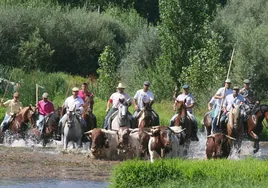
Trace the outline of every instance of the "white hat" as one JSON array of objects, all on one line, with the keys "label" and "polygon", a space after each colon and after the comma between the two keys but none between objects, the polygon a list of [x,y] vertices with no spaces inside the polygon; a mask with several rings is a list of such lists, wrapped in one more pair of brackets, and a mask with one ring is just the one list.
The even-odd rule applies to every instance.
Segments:
[{"label": "white hat", "polygon": [[125,89],[126,87],[121,83],[119,83],[117,87],[117,89],[120,88]]},{"label": "white hat", "polygon": [[42,98],[48,98],[48,93],[43,93]]},{"label": "white hat", "polygon": [[79,91],[79,88],[75,87],[71,89],[73,90],[71,91]]}]

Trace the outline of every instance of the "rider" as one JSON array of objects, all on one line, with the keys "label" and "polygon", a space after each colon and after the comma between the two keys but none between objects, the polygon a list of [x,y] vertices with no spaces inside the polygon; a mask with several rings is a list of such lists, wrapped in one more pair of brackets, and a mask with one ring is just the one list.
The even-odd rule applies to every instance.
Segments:
[{"label": "rider", "polygon": [[248,79],[244,79],[243,84],[243,88],[238,92],[244,97],[245,101],[245,105],[244,103],[245,110],[243,114],[243,118],[244,132],[247,133],[247,114],[250,114],[251,110],[257,105],[259,104],[259,101],[254,98],[254,96],[253,91],[249,88],[250,80]]},{"label": "rider", "polygon": [[[107,114],[104,121],[104,129],[108,129],[108,122],[109,118],[112,114],[118,110],[119,104],[120,104],[119,99],[125,99],[126,101],[129,100],[129,105],[131,105],[131,98],[128,94],[124,92],[124,90],[126,87],[121,83],[119,83],[117,87],[117,92],[113,93],[110,97],[107,103],[106,114],[107,112]],[[110,107],[112,103],[112,108],[110,108]]]},{"label": "rider", "polygon": [[22,104],[19,100],[19,93],[17,92],[16,91],[13,95],[13,99],[7,100],[8,101],[4,102],[3,98],[0,103],[0,106],[4,106],[8,108],[7,109],[3,122],[2,121],[1,125],[2,132],[5,132],[8,128],[8,123],[11,117],[19,112],[22,108]]},{"label": "rider", "polygon": [[93,93],[88,90],[87,83],[83,83],[81,87],[81,90],[79,90],[78,95],[78,96],[82,98],[85,103],[85,96],[87,96],[93,98],[94,97]]},{"label": "rider", "polygon": [[[67,109],[67,110],[74,105],[76,106],[76,109],[79,109],[82,115],[84,102],[82,98],[78,96],[79,88],[75,87],[73,88],[72,89],[72,96],[68,97],[65,101],[63,107]],[[57,140],[60,140],[62,127],[66,121],[67,117],[67,113],[60,119],[58,127]],[[82,119],[82,121],[85,125],[83,118],[81,117]]]},{"label": "rider", "polygon": [[[133,100],[134,102],[135,110],[133,116],[136,123],[138,112],[144,108],[144,102],[148,101],[149,103],[150,101],[151,105],[154,100],[154,96],[153,94],[149,89],[150,83],[149,81],[145,81],[143,85],[144,85],[143,89],[138,90],[135,95]],[[155,121],[155,125],[159,125],[159,117],[157,113],[152,109],[152,113],[154,117]]]},{"label": "rider", "polygon": [[220,120],[221,123],[226,121],[227,119],[228,112],[231,110],[233,104],[234,105],[238,105],[242,103],[244,103],[244,99],[242,95],[238,94],[239,92],[239,87],[233,87],[233,94],[231,94],[227,95],[223,103],[223,113]]},{"label": "rider", "polygon": [[[189,94],[189,85],[185,84],[182,86],[183,92],[183,93],[178,96],[175,101],[173,106],[173,110],[176,111],[177,102],[180,101],[185,101],[185,104],[187,108],[187,114],[194,123],[194,127],[195,131],[193,132],[197,132],[197,121],[193,114],[192,109],[194,107],[195,103],[194,98],[190,92]],[[177,115],[176,113],[171,119],[170,122],[170,126],[172,126],[174,125],[174,121]],[[195,135],[195,138],[197,138],[197,135]]]},{"label": "rider", "polygon": [[231,84],[231,80],[230,79],[226,79],[225,82],[225,86],[220,88],[219,88],[214,97],[216,99],[218,99],[216,103],[215,112],[214,110],[214,115],[212,123],[212,133],[215,133],[216,132],[217,120],[218,122],[217,118],[219,113],[220,113],[221,109],[220,109],[222,101],[222,99],[223,99],[228,95],[233,93],[232,89],[230,89]]},{"label": "rider", "polygon": [[48,93],[43,93],[42,98],[43,99],[39,101],[36,105],[36,106],[38,109],[39,114],[39,118],[37,124],[38,127],[41,132],[43,132],[44,124],[45,126],[45,120],[44,122],[45,117],[52,113],[53,111],[54,113],[54,106],[52,102],[48,100]]}]

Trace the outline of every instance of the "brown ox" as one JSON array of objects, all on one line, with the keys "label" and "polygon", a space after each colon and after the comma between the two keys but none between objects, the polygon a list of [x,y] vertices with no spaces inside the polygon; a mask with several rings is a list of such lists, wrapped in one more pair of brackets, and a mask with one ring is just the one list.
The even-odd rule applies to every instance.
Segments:
[{"label": "brown ox", "polygon": [[118,141],[118,136],[116,132],[117,131],[108,130],[97,128],[94,129],[89,131],[83,134],[88,134],[91,139],[91,145],[90,149],[91,151],[92,157],[100,159],[100,158],[114,160],[118,159],[117,149]]},{"label": "brown ox", "polygon": [[117,133],[118,133],[118,151],[119,155],[123,157],[125,159],[132,159],[136,157],[140,157],[141,155],[142,148],[140,143],[139,134],[139,130],[138,128],[134,129],[130,129],[127,127],[120,127]]},{"label": "brown ox", "polygon": [[210,135],[207,137],[206,150],[206,154],[208,159],[215,158],[226,158],[229,156],[231,148],[231,141],[236,139],[222,133],[215,133],[217,134]]},{"label": "brown ox", "polygon": [[170,128],[166,126],[157,126],[152,128],[151,133],[148,133],[151,137],[149,141],[148,146],[150,157],[151,162],[154,162],[154,159],[161,157],[162,158],[173,158],[181,156],[180,150],[181,151],[183,147],[180,143],[180,138],[184,135],[182,134],[183,130],[173,130]]}]

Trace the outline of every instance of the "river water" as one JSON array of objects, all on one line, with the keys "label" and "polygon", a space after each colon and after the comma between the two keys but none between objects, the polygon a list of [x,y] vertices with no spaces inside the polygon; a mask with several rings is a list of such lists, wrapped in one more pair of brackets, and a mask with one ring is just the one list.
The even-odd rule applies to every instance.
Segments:
[{"label": "river water", "polygon": [[[110,177],[113,167],[120,162],[116,161],[111,161],[97,160],[88,158],[89,148],[89,144],[84,144],[82,149],[73,150],[69,148],[68,152],[63,152],[61,143],[54,141],[49,144],[45,147],[30,140],[16,140],[9,144],[4,144],[0,145],[0,187],[10,187],[14,188],[27,187],[39,187],[58,188],[88,187],[101,188],[109,186]],[[240,154],[237,154],[234,150],[229,158],[231,160],[239,160],[248,157],[252,157],[260,159],[266,159],[268,156],[268,142],[260,142],[260,151],[253,155],[253,142],[249,141],[243,141]],[[199,133],[198,136],[200,141],[191,143],[187,159],[202,160],[206,159],[205,151],[206,147],[206,135],[203,133]]]}]

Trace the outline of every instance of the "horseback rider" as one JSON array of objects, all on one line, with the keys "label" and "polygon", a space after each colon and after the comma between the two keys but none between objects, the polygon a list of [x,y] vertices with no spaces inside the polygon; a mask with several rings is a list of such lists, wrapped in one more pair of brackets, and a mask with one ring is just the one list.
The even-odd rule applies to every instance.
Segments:
[{"label": "horseback rider", "polygon": [[[193,114],[193,112],[192,110],[195,104],[194,98],[190,92],[189,94],[189,85],[185,84],[182,86],[183,92],[183,93],[179,95],[178,96],[175,101],[173,106],[173,110],[176,111],[177,102],[180,101],[185,101],[185,105],[187,108],[187,115],[193,122],[194,127],[193,127],[195,131],[193,132],[197,132],[197,121]],[[174,121],[178,114],[176,114],[171,118],[170,122],[170,126],[172,126],[174,125]],[[197,138],[197,135],[194,136]]]},{"label": "horseback rider", "polygon": [[[137,116],[140,111],[144,108],[144,102],[150,102],[148,103],[152,104],[154,100],[154,95],[149,89],[150,83],[149,81],[145,81],[143,85],[144,85],[143,89],[138,90],[135,95],[134,98],[133,103],[134,101],[135,110],[133,116],[135,120],[135,123],[137,120]],[[153,117],[155,124],[155,125],[159,125],[159,117],[157,113],[152,109],[152,113],[154,117]]]},{"label": "horseback rider", "polygon": [[81,90],[79,90],[78,95],[78,96],[82,98],[85,103],[85,96],[87,96],[93,98],[94,96],[94,94],[88,90],[88,88],[87,83],[83,83],[81,87]]},{"label": "horseback rider", "polygon": [[39,101],[36,105],[37,108],[39,113],[39,118],[37,122],[37,126],[38,128],[41,132],[42,134],[45,123],[45,117],[49,115],[54,112],[54,106],[52,102],[48,100],[48,93],[43,93],[42,98],[43,99]]},{"label": "horseback rider", "polygon": [[[124,92],[124,91],[126,87],[121,83],[119,83],[117,87],[117,92],[116,92],[112,94],[107,102],[107,106],[106,111],[107,114],[104,121],[104,129],[108,129],[109,125],[108,121],[111,115],[115,113],[118,109],[119,105],[120,104],[119,99],[126,99],[124,100],[129,101],[129,107],[131,104],[131,96]],[[131,115],[128,111],[128,116]],[[112,103],[112,107],[110,109],[110,107]]]},{"label": "horseback rider", "polygon": [[244,107],[243,120],[244,129],[245,135],[247,132],[247,115],[250,114],[253,109],[258,105],[259,105],[259,101],[254,98],[254,96],[253,92],[250,88],[249,86],[250,84],[250,80],[248,79],[244,79],[243,82],[243,87],[239,92],[244,98],[245,100]]},{"label": "horseback rider", "polygon": [[227,95],[223,103],[223,113],[221,117],[220,122],[223,123],[227,121],[228,121],[228,114],[232,107],[232,105],[237,105],[242,104],[244,103],[244,99],[242,95],[239,94],[239,87],[233,87],[233,94],[231,94]]},{"label": "horseback rider", "polygon": [[0,103],[0,106],[4,106],[8,108],[7,109],[3,122],[1,123],[1,127],[2,133],[6,131],[8,128],[9,121],[10,121],[13,116],[14,118],[16,114],[21,110],[23,106],[21,102],[19,100],[19,93],[17,92],[16,91],[13,95],[13,99],[7,100],[8,101],[4,102],[3,98]]},{"label": "horseback rider", "polygon": [[216,103],[215,112],[214,110],[214,115],[212,123],[212,133],[215,133],[216,131],[217,122],[218,120],[217,121],[218,114],[219,114],[221,110],[220,108],[222,101],[226,96],[233,93],[232,89],[230,89],[231,84],[231,80],[230,79],[226,79],[225,82],[225,86],[220,88],[219,88],[214,97],[216,99],[218,99]]},{"label": "horseback rider", "polygon": [[[64,103],[63,108],[66,108],[67,110],[73,106],[74,104],[76,108],[76,110],[79,110],[82,115],[84,102],[82,98],[78,96],[79,88],[75,87],[73,88],[72,89],[72,95],[66,99]],[[57,135],[56,140],[60,140],[61,139],[61,135],[62,125],[64,125],[67,119],[67,114],[68,113],[64,114],[62,118],[61,118],[59,122]],[[85,120],[84,120],[81,115],[81,120],[85,126]]]}]

